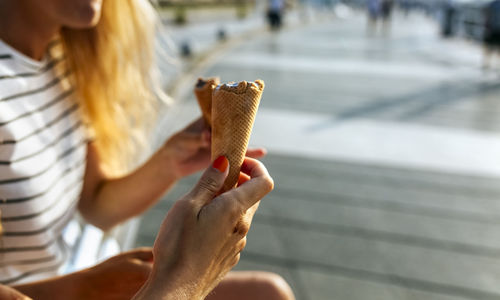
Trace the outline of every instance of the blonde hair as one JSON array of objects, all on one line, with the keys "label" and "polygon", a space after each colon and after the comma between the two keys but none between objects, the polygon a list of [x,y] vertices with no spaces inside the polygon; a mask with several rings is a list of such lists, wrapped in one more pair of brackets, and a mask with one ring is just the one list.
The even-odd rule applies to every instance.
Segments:
[{"label": "blonde hair", "polygon": [[103,3],[101,19],[95,27],[82,30],[63,28],[61,32],[61,38],[65,53],[73,73],[73,79],[85,119],[94,133],[95,143],[100,159],[102,169],[109,175],[118,175],[126,172],[134,158],[146,143],[146,129],[150,129],[155,119],[157,98],[154,93],[159,91],[157,80],[152,72],[154,65],[155,32],[158,16],[148,0],[105,0]]}]

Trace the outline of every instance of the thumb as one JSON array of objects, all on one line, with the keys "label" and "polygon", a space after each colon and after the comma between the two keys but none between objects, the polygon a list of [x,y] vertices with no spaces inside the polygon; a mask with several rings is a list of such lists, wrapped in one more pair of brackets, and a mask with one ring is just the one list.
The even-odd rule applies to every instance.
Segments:
[{"label": "thumb", "polygon": [[193,189],[191,193],[193,199],[200,207],[211,201],[218,193],[220,191],[227,176],[229,163],[225,156],[220,156],[215,160],[209,168],[205,171],[200,179]]}]

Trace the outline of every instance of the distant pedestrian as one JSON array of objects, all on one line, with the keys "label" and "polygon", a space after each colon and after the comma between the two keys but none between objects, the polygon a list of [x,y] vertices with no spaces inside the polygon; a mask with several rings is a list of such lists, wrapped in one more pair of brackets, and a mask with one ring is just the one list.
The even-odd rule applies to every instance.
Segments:
[{"label": "distant pedestrian", "polygon": [[281,28],[282,24],[282,20],[284,12],[285,5],[285,1],[283,0],[269,0],[268,10],[267,12],[267,16],[269,24],[271,30],[278,30]]},{"label": "distant pedestrian", "polygon": [[455,29],[454,22],[456,13],[456,9],[455,5],[452,0],[449,0],[444,3],[443,8],[443,13],[441,33],[443,37],[447,38],[453,36]]},{"label": "distant pedestrian", "polygon": [[394,1],[392,0],[382,0],[381,5],[381,15],[383,19],[387,19],[391,17],[394,4]]},{"label": "distant pedestrian", "polygon": [[388,33],[390,28],[389,29],[393,8],[394,4],[394,0],[382,0],[380,8],[380,11],[383,23],[383,27],[384,33]]},{"label": "distant pedestrian", "polygon": [[372,34],[376,31],[377,22],[379,18],[381,9],[381,4],[380,0],[367,0],[368,19],[367,26],[367,33],[371,35]]},{"label": "distant pedestrian", "polygon": [[484,50],[483,69],[490,69],[490,61],[492,56],[500,54],[500,0],[495,0],[488,5],[485,12],[486,17],[484,39]]}]

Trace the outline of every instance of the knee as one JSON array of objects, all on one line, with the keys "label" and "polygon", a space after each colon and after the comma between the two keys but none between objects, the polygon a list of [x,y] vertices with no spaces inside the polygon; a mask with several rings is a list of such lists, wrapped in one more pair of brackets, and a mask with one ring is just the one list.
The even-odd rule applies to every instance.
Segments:
[{"label": "knee", "polygon": [[260,275],[258,281],[259,285],[259,289],[263,295],[258,299],[286,300],[294,300],[295,298],[292,290],[286,281],[279,275],[273,273],[269,273],[265,272]]}]

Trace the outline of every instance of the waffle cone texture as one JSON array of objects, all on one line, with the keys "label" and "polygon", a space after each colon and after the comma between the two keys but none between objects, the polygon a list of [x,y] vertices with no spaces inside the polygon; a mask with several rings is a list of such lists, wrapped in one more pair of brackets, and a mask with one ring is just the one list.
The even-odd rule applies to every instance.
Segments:
[{"label": "waffle cone texture", "polygon": [[194,92],[198,102],[203,117],[209,126],[212,126],[212,95],[214,90],[220,83],[220,79],[216,77],[205,79],[199,78],[197,84],[195,85]]},{"label": "waffle cone texture", "polygon": [[243,81],[236,84],[225,84],[217,86],[212,95],[212,147],[211,151],[213,160],[221,156],[225,156],[229,162],[229,173],[224,184],[221,192],[227,191],[235,187],[238,181],[241,166],[245,157],[246,151],[264,87],[264,82],[259,79],[254,82]]}]

